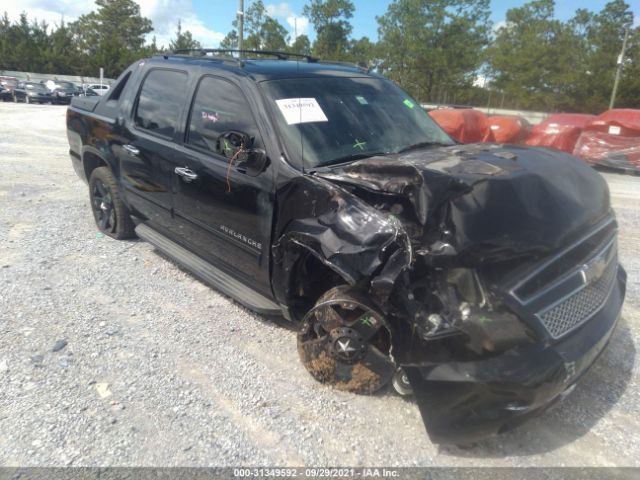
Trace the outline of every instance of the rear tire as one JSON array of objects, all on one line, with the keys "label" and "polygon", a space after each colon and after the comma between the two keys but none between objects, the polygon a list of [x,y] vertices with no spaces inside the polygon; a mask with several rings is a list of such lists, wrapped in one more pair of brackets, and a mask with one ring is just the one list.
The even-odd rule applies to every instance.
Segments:
[{"label": "rear tire", "polygon": [[90,202],[96,224],[99,230],[104,234],[119,240],[135,237],[134,229],[134,225],[128,209],[123,202],[118,189],[116,180],[112,173],[108,167],[98,167],[91,173],[89,183]]}]

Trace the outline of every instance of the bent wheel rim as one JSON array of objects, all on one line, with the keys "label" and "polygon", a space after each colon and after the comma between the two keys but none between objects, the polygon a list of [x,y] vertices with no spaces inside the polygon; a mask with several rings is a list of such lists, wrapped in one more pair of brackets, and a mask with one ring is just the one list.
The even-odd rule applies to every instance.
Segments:
[{"label": "bent wheel rim", "polygon": [[373,393],[386,385],[392,378],[397,368],[391,356],[390,332],[383,318],[376,311],[347,294],[339,294],[338,297],[320,302],[304,317],[302,330],[298,336],[298,349],[303,365],[315,379],[322,383],[329,384],[340,390],[363,394]]}]

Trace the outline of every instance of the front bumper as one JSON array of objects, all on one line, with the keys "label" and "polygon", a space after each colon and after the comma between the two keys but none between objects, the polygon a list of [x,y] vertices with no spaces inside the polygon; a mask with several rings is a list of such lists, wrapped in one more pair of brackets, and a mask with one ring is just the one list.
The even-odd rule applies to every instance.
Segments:
[{"label": "front bumper", "polygon": [[415,396],[430,437],[435,443],[467,443],[508,430],[547,408],[561,397],[563,393],[573,386],[605,349],[620,316],[626,288],[626,272],[619,266],[615,284],[607,300],[599,311],[586,323],[559,341],[550,345],[536,344],[514,348],[501,355],[485,360],[409,367],[404,367],[414,390]]}]

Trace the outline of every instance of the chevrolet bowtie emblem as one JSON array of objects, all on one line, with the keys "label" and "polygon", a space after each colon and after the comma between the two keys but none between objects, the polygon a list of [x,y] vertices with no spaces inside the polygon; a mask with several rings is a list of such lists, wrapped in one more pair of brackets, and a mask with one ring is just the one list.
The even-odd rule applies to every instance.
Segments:
[{"label": "chevrolet bowtie emblem", "polygon": [[582,266],[580,270],[580,274],[585,285],[589,284],[595,281],[601,277],[605,270],[607,265],[606,256],[603,254],[593,259],[587,263]]}]

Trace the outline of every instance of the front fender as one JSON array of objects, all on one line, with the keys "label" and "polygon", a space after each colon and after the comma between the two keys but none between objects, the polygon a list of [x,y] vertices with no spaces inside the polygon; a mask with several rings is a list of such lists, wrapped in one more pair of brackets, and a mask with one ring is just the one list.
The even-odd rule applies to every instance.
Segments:
[{"label": "front fender", "polygon": [[[393,275],[384,268],[391,257],[395,258],[393,272],[397,276],[404,267],[408,267],[411,260],[409,239],[401,223],[392,216],[376,209],[344,189],[322,179],[311,176],[301,176],[291,181],[278,194],[278,213],[273,257],[274,261],[273,276],[274,294],[281,303],[287,304],[292,295],[292,282],[295,283],[295,265],[303,255],[310,254],[339,275],[347,284],[368,286],[378,273],[384,270],[386,279],[393,279]],[[403,253],[394,255],[398,250]]]}]

